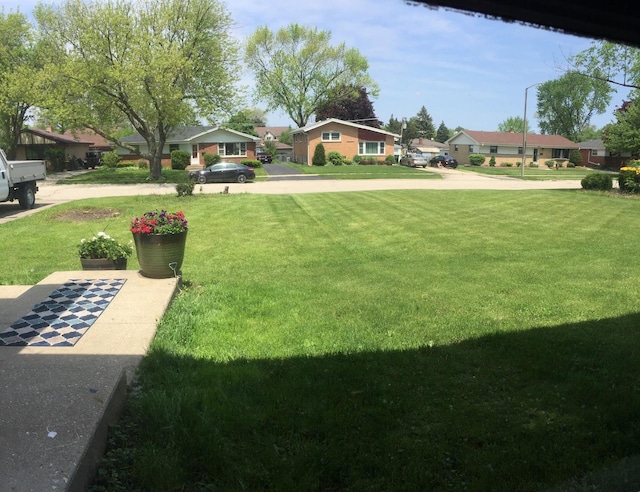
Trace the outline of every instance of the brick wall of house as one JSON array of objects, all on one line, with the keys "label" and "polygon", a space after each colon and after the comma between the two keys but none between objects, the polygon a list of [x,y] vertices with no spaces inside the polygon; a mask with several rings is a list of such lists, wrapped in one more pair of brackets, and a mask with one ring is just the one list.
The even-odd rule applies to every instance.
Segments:
[{"label": "brick wall of house", "polygon": [[[393,136],[373,131],[336,123],[336,124],[323,126],[313,129],[306,134],[295,134],[293,149],[295,162],[311,165],[316,146],[321,142],[324,146],[325,154],[334,151],[338,152],[347,158],[351,159],[358,154],[358,145],[360,141],[385,141],[385,154],[370,157],[380,160],[384,160],[386,156],[393,155],[394,149],[394,141]],[[322,141],[322,132],[336,132],[340,133],[340,141]]]}]

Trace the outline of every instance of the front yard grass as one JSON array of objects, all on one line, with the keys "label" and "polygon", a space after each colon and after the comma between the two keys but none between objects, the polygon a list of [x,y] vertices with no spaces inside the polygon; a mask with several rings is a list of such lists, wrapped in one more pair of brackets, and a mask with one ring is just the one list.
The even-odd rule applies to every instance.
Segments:
[{"label": "front yard grass", "polygon": [[[0,226],[8,261],[0,264],[2,283],[35,283],[53,271],[80,268],[75,246],[80,238],[105,228],[114,238],[127,239],[129,218],[155,207],[185,211],[190,228],[183,270],[184,286],[162,320],[118,427],[111,430],[111,447],[92,490],[416,490],[523,491],[544,490],[608,467],[640,452],[640,283],[640,263],[635,259],[640,201],[581,191],[429,191],[425,190],[287,195],[251,195],[147,196],[86,200],[58,206]],[[66,211],[109,207],[119,212],[108,219],[91,222],[68,222]],[[140,295],[140,309],[153,300]],[[128,268],[138,269],[134,254]]]},{"label": "front yard grass", "polygon": [[[581,167],[569,168],[551,169],[546,166],[542,166],[537,168],[525,167],[524,176],[524,180],[580,180],[592,173],[602,171],[596,171],[589,168]],[[467,165],[458,167],[459,170],[470,171],[488,175],[503,176],[507,176],[517,178],[521,178],[522,171],[520,167],[498,167],[476,166]],[[613,174],[617,177],[617,172]]]},{"label": "front yard grass", "polygon": [[330,177],[333,179],[441,179],[441,176],[436,173],[423,171],[422,168],[418,169],[397,165],[351,165],[335,166],[331,165],[319,166],[313,166],[287,162],[289,163],[280,163],[296,169],[305,174],[312,174]]}]

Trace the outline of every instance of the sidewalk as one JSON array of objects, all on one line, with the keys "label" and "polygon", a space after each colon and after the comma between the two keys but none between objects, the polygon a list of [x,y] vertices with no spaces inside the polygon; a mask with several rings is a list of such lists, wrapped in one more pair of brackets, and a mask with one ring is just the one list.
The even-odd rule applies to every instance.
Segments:
[{"label": "sidewalk", "polygon": [[[84,491],[93,478],[98,460],[105,448],[107,425],[116,420],[126,398],[127,385],[155,334],[157,324],[177,291],[178,279],[149,279],[132,270],[117,271],[74,271],[53,273],[35,286],[0,286],[0,332],[7,328],[71,279],[124,279],[123,285],[101,314],[74,346],[65,347],[45,346],[0,346],[0,471],[0,490],[21,492],[55,490]],[[140,299],[154,299],[151,304]]]}]

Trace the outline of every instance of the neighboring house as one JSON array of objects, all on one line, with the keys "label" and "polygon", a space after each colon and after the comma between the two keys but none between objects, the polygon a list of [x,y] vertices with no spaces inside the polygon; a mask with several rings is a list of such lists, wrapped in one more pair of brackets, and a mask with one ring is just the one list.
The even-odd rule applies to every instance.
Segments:
[{"label": "neighboring house", "polygon": [[332,151],[336,151],[347,158],[352,159],[356,155],[366,158],[374,158],[383,161],[388,155],[394,156],[394,141],[400,138],[400,135],[371,127],[338,119],[330,118],[291,131],[293,139],[293,160],[298,163],[311,165],[313,156],[317,145],[322,143],[326,154]]},{"label": "neighboring house", "polygon": [[86,130],[82,131],[78,130],[67,130],[64,134],[65,136],[84,141],[90,142],[89,151],[97,151],[108,152],[115,149],[115,144],[110,142],[100,135],[97,134],[90,130]]},{"label": "neighboring house", "polygon": [[602,139],[597,139],[578,143],[583,165],[589,167],[603,169],[618,170],[624,166],[625,162],[631,158],[631,154],[627,153],[620,155],[614,155],[606,149]]},{"label": "neighboring house", "polygon": [[76,159],[84,159],[86,153],[93,142],[69,135],[58,134],[53,132],[34,128],[35,129],[24,129],[21,134],[17,150],[16,160],[46,160],[46,154],[48,149],[59,149],[63,150],[67,161],[72,161]]},{"label": "neighboring house", "polygon": [[[449,147],[449,154],[458,160],[460,164],[469,164],[469,154],[483,154],[487,157],[486,165],[492,156],[495,157],[496,165],[507,162],[514,164],[522,162],[523,154],[523,134],[511,132],[495,132],[462,130],[446,141]],[[570,151],[579,148],[578,144],[558,135],[541,135],[533,133],[526,133],[526,158],[528,163],[551,160],[562,162],[568,160]]]},{"label": "neighboring house", "polygon": [[283,131],[292,129],[288,126],[278,126],[274,127],[253,127],[260,137],[261,141],[257,147],[257,152],[264,152],[264,143],[269,141],[274,143],[276,148],[276,158],[280,161],[291,161],[293,156],[293,149],[291,145],[280,142],[280,137]]},{"label": "neighboring house", "polygon": [[422,138],[415,138],[409,142],[409,147],[410,151],[417,150],[424,154],[430,154],[434,155],[441,154],[448,154],[449,150],[449,146],[447,143],[443,143],[428,139]]},{"label": "neighboring house", "polygon": [[[203,154],[219,154],[225,162],[239,162],[245,159],[256,159],[256,148],[260,141],[258,137],[233,130],[214,126],[190,126],[177,128],[168,136],[163,150],[162,165],[168,168],[171,164],[170,157],[171,152],[175,150],[183,150],[189,152],[191,156],[190,166],[204,166]],[[148,151],[147,143],[140,135],[136,134],[124,138],[120,141],[136,147],[144,154]],[[120,156],[121,160],[129,160],[138,161],[139,156],[124,148],[118,147],[116,151]]]}]

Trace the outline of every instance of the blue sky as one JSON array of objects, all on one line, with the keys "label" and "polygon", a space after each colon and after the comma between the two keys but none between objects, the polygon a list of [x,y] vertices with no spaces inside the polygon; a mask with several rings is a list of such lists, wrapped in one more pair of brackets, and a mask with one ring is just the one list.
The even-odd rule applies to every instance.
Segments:
[{"label": "blue sky", "polygon": [[[386,123],[392,115],[397,118],[415,116],[423,105],[437,126],[443,121],[449,129],[459,126],[472,130],[495,131],[500,123],[510,117],[523,116],[525,87],[560,77],[567,58],[588,48],[594,40],[486,18],[477,15],[407,4],[402,0],[324,0],[320,2],[305,2],[301,0],[270,0],[262,3],[251,0],[228,0],[224,3],[235,22],[232,34],[240,40],[246,39],[258,26],[266,25],[274,31],[293,22],[331,32],[333,44],[344,42],[348,47],[357,48],[368,60],[370,74],[380,87],[379,97],[372,100],[377,117]],[[620,105],[627,92],[618,90],[605,114],[592,118],[592,124],[599,128],[612,121],[614,108]],[[32,0],[4,0],[4,13],[18,9],[29,15],[36,2]],[[530,129],[536,131],[536,90],[534,86],[528,91],[527,114]],[[268,124],[274,126],[294,124],[285,114],[268,114]],[[241,82],[250,83],[250,74],[241,74]]]}]

